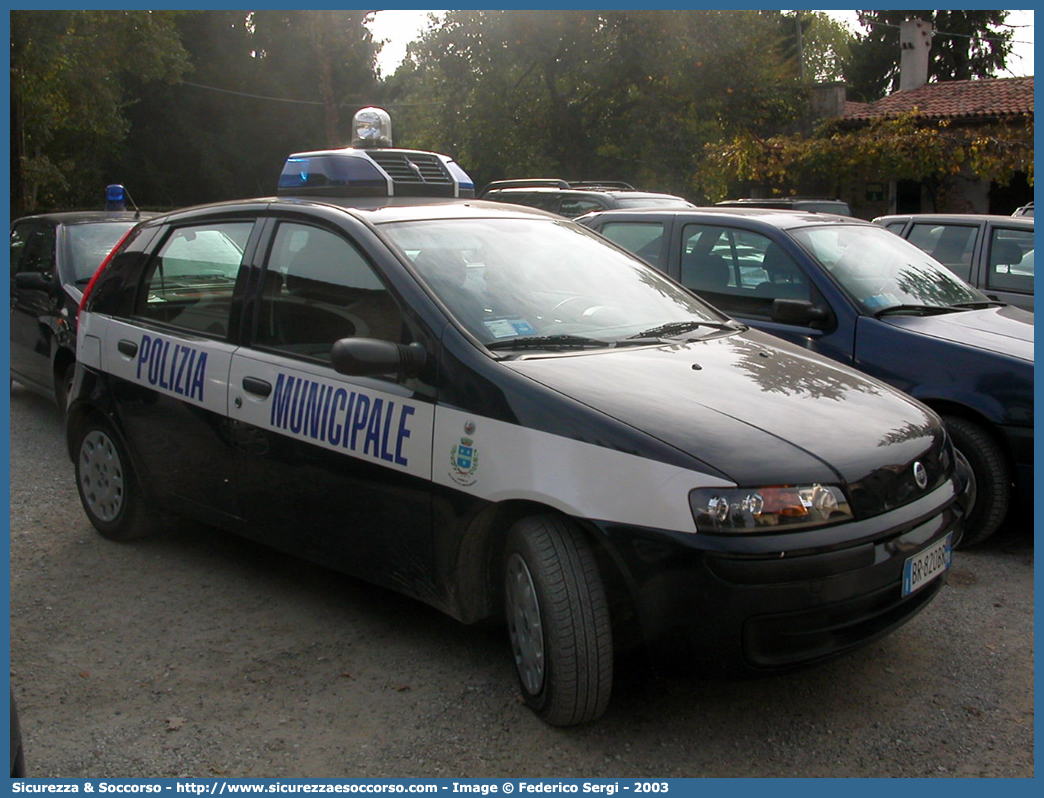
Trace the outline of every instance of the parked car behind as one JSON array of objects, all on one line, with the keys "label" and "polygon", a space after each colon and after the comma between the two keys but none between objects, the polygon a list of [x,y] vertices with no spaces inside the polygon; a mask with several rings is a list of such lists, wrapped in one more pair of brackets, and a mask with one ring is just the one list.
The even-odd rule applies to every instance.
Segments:
[{"label": "parked car behind", "polygon": [[639,191],[628,183],[616,181],[579,181],[569,182],[558,179],[520,179],[496,181],[485,187],[479,195],[480,198],[492,201],[513,203],[537,208],[570,218],[574,218],[588,212],[617,208],[665,207],[696,207],[684,198],[668,194]]},{"label": "parked car behind", "polygon": [[950,214],[909,214],[882,216],[873,220],[927,252],[962,279],[994,298],[1030,311],[1034,310],[1034,222],[1032,216],[1016,217],[996,215]]},{"label": "parked car behind", "polygon": [[917,397],[942,416],[956,445],[968,458],[978,479],[978,499],[963,542],[967,546],[986,539],[1000,526],[1016,498],[1029,502],[1032,496],[1033,450],[1033,314],[987,297],[960,280],[925,253],[876,224],[838,216],[767,210],[701,209],[689,211],[613,211],[589,215],[578,220],[639,255],[733,317],[861,370]]},{"label": "parked car behind", "polygon": [[1034,202],[1031,201],[1025,205],[1019,207],[1013,212],[1012,216],[1019,217],[1034,217]]},{"label": "parked car behind", "polygon": [[28,388],[54,399],[61,409],[65,407],[75,361],[77,313],[83,290],[107,254],[141,217],[136,213],[120,211],[79,211],[28,216],[12,221],[10,263],[11,327],[10,376]]}]

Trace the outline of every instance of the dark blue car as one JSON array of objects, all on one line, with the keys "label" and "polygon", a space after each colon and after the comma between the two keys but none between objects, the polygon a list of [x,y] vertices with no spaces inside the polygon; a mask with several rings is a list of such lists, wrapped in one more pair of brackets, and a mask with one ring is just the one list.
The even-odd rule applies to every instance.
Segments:
[{"label": "dark blue car", "polygon": [[970,461],[977,479],[978,498],[962,542],[965,546],[985,540],[999,527],[1015,503],[1032,498],[1033,428],[1033,314],[995,301],[960,280],[924,252],[881,227],[846,217],[804,212],[704,208],[692,210],[609,211],[587,215],[578,220],[640,256],[731,316],[863,371],[918,398],[942,416],[954,442]]}]

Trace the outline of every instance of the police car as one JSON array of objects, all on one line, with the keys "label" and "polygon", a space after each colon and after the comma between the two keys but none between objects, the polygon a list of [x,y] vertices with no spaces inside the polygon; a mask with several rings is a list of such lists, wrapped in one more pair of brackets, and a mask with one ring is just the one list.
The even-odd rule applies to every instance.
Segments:
[{"label": "police car", "polygon": [[546,722],[562,726],[593,720],[605,711],[612,686],[614,649],[638,639],[655,652],[684,653],[689,667],[717,674],[776,672],[837,655],[900,626],[940,593],[972,488],[936,415],[888,386],[730,320],[665,276],[581,225],[538,210],[469,199],[473,186],[458,165],[438,154],[363,146],[289,157],[276,196],[186,209],[139,223],[102,266],[81,305],[78,371],[66,430],[80,496],[89,521],[106,537],[122,541],[146,533],[153,505],[201,519],[420,599],[465,623],[505,619],[524,701]]},{"label": "police car", "polygon": [[55,400],[61,410],[66,406],[74,371],[76,342],[75,322],[83,290],[108,252],[142,217],[140,211],[126,211],[127,193],[121,184],[107,186],[105,211],[72,211],[31,215],[12,221],[10,244],[10,292],[11,326],[10,377],[30,389]]}]

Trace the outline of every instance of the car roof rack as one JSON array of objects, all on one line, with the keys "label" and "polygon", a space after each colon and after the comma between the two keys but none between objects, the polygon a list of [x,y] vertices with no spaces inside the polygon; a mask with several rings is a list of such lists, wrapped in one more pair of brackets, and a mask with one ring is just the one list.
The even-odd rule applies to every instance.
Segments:
[{"label": "car roof rack", "polygon": [[514,188],[549,188],[566,189],[570,188],[570,184],[564,180],[558,179],[509,179],[507,180],[500,180],[491,182],[480,191],[480,196],[484,195],[490,191],[495,189]]},{"label": "car roof rack", "polygon": [[614,181],[610,180],[604,181],[592,181],[583,180],[579,181],[569,181],[569,187],[577,188],[610,189],[634,191],[637,190],[633,185],[623,181]]},{"label": "car roof rack", "polygon": [[844,202],[838,198],[803,196],[787,196],[785,197],[751,198],[739,198],[721,201],[715,204],[722,205],[736,203],[754,203],[777,202],[782,203],[796,201],[811,201]]}]

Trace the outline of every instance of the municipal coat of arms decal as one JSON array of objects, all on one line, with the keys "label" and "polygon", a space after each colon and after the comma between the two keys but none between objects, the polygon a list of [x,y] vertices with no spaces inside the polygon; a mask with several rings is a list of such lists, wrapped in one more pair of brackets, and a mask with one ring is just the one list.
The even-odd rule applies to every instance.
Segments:
[{"label": "municipal coat of arms decal", "polygon": [[462,486],[469,486],[475,483],[477,479],[476,474],[478,466],[478,451],[472,438],[464,436],[460,438],[459,442],[452,447],[450,455],[450,467],[449,475],[456,483]]}]

